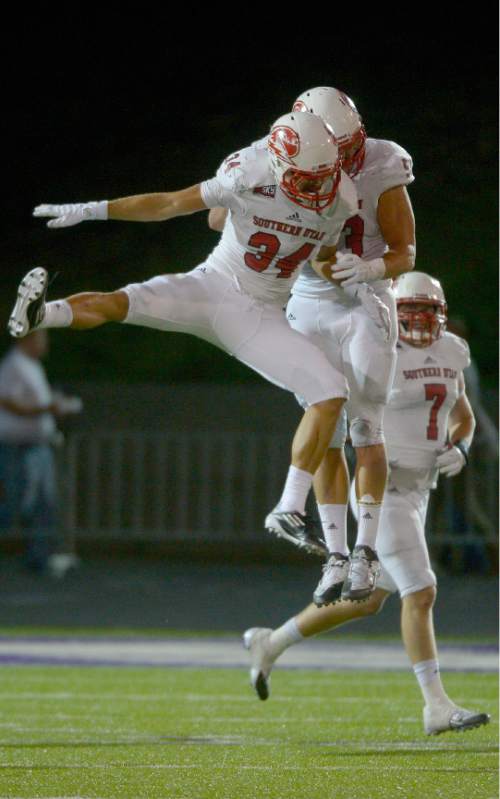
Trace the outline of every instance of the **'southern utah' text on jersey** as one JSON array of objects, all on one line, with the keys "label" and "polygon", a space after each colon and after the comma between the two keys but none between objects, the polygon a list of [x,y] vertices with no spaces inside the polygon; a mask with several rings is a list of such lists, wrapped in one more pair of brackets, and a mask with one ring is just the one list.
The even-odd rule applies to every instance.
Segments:
[{"label": "'southern utah' text on jersey", "polygon": [[221,206],[230,209],[220,241],[205,262],[206,266],[235,276],[243,290],[263,301],[285,304],[292,285],[304,264],[316,256],[321,246],[330,246],[336,244],[346,220],[356,212],[357,198],[353,182],[343,174],[334,202],[320,213],[302,207],[289,200],[276,184],[270,168],[267,148],[260,146],[250,146],[228,157],[219,168],[216,177],[201,184],[202,199],[209,208]]},{"label": "'southern utah' text on jersey", "polygon": [[[361,171],[352,179],[358,196],[356,212],[346,222],[337,246],[338,253],[353,253],[367,260],[382,257],[388,248],[378,224],[377,211],[379,198],[385,191],[398,186],[408,185],[414,180],[411,157],[404,149],[394,142],[368,138],[366,142],[366,155]],[[329,295],[340,302],[351,302],[341,288],[332,285],[318,276],[309,265],[302,272],[299,279],[294,286],[293,293],[313,297]],[[380,280],[369,284],[377,291],[390,285],[390,280]]]},{"label": "'southern utah' text on jersey", "polygon": [[408,469],[430,469],[434,467],[437,452],[445,447],[447,439],[448,416],[460,395],[459,381],[462,372],[470,363],[469,347],[463,339],[447,332],[429,347],[417,348],[399,340],[396,371],[392,388],[384,418],[384,430],[389,461],[392,466],[399,466]]}]

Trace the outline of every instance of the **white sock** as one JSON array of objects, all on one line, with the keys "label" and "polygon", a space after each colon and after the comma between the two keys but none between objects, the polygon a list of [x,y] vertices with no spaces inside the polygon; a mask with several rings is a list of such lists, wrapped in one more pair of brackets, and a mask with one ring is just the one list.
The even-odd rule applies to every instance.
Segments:
[{"label": "white sock", "polygon": [[426,705],[439,704],[450,704],[451,702],[444,689],[441,680],[438,661],[433,659],[419,662],[413,665],[413,669],[421,690]]},{"label": "white sock", "polygon": [[376,550],[376,543],[380,514],[382,505],[381,502],[377,502],[369,495],[364,495],[358,502],[358,525],[356,542],[356,546],[368,546],[372,549]]},{"label": "white sock", "polygon": [[269,640],[270,654],[275,658],[279,657],[285,650],[294,644],[298,643],[304,639],[298,628],[295,617],[293,617],[280,627],[274,630],[271,634]]},{"label": "white sock", "polygon": [[318,504],[318,510],[322,526],[323,533],[329,552],[338,552],[345,555],[349,555],[349,549],[347,543],[347,504]]},{"label": "white sock", "polygon": [[276,510],[290,512],[295,511],[304,514],[306,500],[312,484],[313,475],[310,473],[290,465],[282,496],[277,506]]},{"label": "white sock", "polygon": [[70,304],[65,300],[57,300],[45,303],[45,313],[44,318],[38,327],[41,328],[46,328],[69,327],[73,320],[73,313]]}]

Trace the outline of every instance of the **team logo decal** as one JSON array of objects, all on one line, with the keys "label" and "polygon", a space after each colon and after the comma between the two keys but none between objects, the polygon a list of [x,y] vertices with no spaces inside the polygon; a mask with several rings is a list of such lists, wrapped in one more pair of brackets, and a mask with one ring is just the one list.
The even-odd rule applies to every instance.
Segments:
[{"label": "team logo decal", "polygon": [[297,156],[300,150],[300,140],[298,134],[291,128],[287,126],[279,126],[274,129],[271,134],[269,144],[279,155],[283,156],[287,159],[291,159]]},{"label": "team logo decal", "polygon": [[276,186],[274,185],[266,185],[268,186],[257,187],[253,189],[253,193],[256,194],[263,195],[264,197],[275,198]]},{"label": "team logo decal", "polygon": [[292,111],[307,111],[307,107],[305,103],[301,100],[299,100],[294,103]]}]

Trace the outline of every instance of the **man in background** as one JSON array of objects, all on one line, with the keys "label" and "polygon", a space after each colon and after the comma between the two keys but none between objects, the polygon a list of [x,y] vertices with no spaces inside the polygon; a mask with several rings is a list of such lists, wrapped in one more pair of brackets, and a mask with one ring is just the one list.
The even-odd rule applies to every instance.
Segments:
[{"label": "man in background", "polygon": [[62,442],[62,435],[57,428],[57,419],[80,412],[82,405],[80,398],[64,396],[52,390],[41,361],[48,353],[48,334],[46,330],[37,330],[15,343],[0,362],[0,529],[18,528],[23,531],[26,539],[25,563],[30,570],[41,573],[51,569],[52,561],[58,563],[56,554],[58,519],[58,500],[55,447]]}]

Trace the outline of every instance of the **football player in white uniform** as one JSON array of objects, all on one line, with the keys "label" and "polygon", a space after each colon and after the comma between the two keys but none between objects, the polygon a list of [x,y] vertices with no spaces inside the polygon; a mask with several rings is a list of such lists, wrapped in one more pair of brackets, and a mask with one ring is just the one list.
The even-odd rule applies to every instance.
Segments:
[{"label": "football player in white uniform", "polygon": [[[383,415],[393,378],[397,335],[396,309],[390,279],[413,269],[415,256],[415,230],[413,213],[406,186],[414,180],[410,154],[394,142],[367,138],[362,120],[353,103],[345,94],[331,87],[320,87],[303,92],[294,104],[294,110],[314,111],[334,130],[343,160],[342,168],[352,177],[358,196],[358,210],[346,223],[338,244],[334,275],[341,285],[327,282],[307,264],[295,285],[286,311],[291,326],[306,335],[323,349],[332,364],[347,377],[350,393],[345,409],[349,422],[351,440],[356,454],[355,486],[359,510],[357,538],[350,560],[346,532],[347,505],[349,479],[343,451],[336,446],[329,450],[315,477],[314,485],[319,514],[328,551],[326,568],[313,596],[317,604],[325,604],[343,598],[366,599],[375,584],[379,568],[375,549],[383,495],[387,477],[387,464],[383,431]],[[390,311],[391,329],[389,333],[353,294],[353,289],[366,280]],[[337,436],[343,435],[340,424]]]},{"label": "football player in white uniform", "polygon": [[396,373],[384,419],[390,474],[383,501],[378,547],[382,570],[376,589],[366,601],[359,603],[340,601],[333,605],[318,607],[313,604],[275,630],[255,628],[245,631],[244,642],[252,655],[251,682],[261,700],[269,695],[269,676],[274,663],[284,650],[293,644],[349,621],[376,613],[391,593],[398,591],[401,598],[401,626],[403,641],[424,698],[424,729],[427,734],[466,729],[488,723],[490,715],[461,709],[447,696],[440,678],[432,609],[436,594],[436,578],[431,566],[425,538],[425,522],[430,490],[435,486],[439,474],[449,477],[458,474],[467,462],[467,454],[473,435],[475,420],[464,390],[463,369],[469,365],[469,349],[464,340],[444,331],[446,320],[446,304],[442,289],[438,281],[423,273],[413,272],[400,276],[395,287],[398,308],[399,336]]},{"label": "football player in white uniform", "polygon": [[80,330],[94,328],[111,321],[193,334],[223,349],[277,385],[304,396],[309,406],[293,438],[291,464],[278,509],[284,517],[292,519],[296,535],[306,532],[308,521],[303,512],[314,474],[328,446],[348,390],[344,376],[337,372],[320,349],[289,326],[282,311],[293,283],[304,263],[311,259],[320,268],[331,257],[345,221],[356,212],[356,194],[350,179],[341,172],[337,146],[331,132],[318,116],[308,113],[290,113],[279,118],[271,128],[267,147],[256,150],[249,147],[226,158],[214,178],[180,191],[139,195],[108,201],[59,205],[40,205],[33,211],[36,217],[49,217],[48,228],[62,228],[88,220],[123,220],[141,222],[157,222],[219,206],[229,210],[229,221],[220,240],[205,262],[189,273],[163,275],[108,293],[85,293],[46,303],[47,273],[42,267],[30,271],[21,282],[9,325],[10,334],[19,338],[35,328],[68,327]]},{"label": "football player in white uniform", "polygon": [[[342,158],[342,167],[352,178],[358,195],[356,212],[346,223],[337,247],[336,264],[331,260],[320,274],[308,263],[293,287],[286,312],[290,325],[313,340],[325,353],[334,367],[346,376],[350,393],[346,406],[352,440],[356,454],[356,490],[359,506],[357,539],[350,560],[346,534],[349,475],[342,451],[337,448],[329,450],[315,476],[314,487],[326,544],[295,535],[283,519],[267,516],[266,529],[299,545],[328,558],[327,567],[314,594],[315,601],[322,605],[340,598],[364,599],[373,591],[378,571],[378,562],[375,551],[381,503],[387,478],[387,464],[382,427],[383,412],[392,381],[397,335],[396,310],[389,280],[413,268],[415,256],[415,230],[413,213],[406,186],[413,181],[412,159],[405,150],[393,142],[367,138],[362,120],[353,103],[345,94],[331,87],[320,87],[303,92],[292,108],[318,114],[334,132]],[[210,211],[209,224],[213,229],[223,229],[224,211]],[[360,287],[367,289],[366,280],[382,303],[368,305]],[[253,144],[255,150],[265,145],[265,139]],[[331,283],[330,276],[332,267],[338,283]],[[339,424],[338,439],[343,434]]]}]

